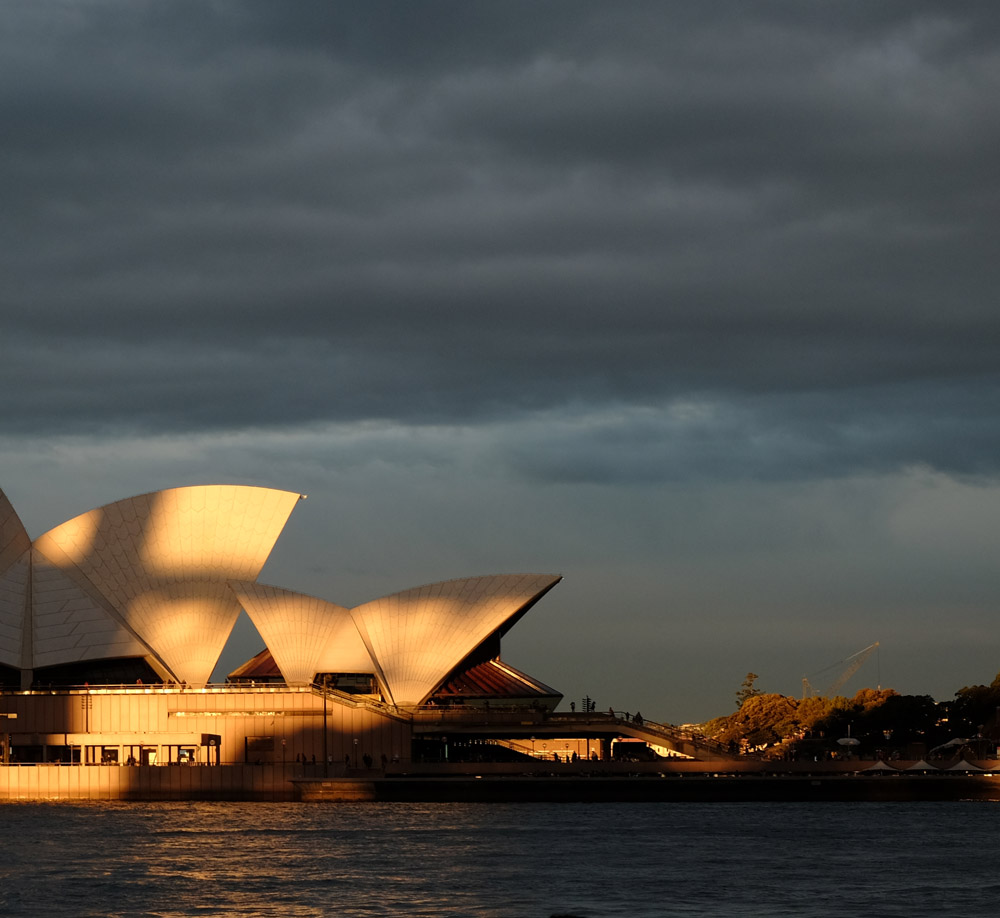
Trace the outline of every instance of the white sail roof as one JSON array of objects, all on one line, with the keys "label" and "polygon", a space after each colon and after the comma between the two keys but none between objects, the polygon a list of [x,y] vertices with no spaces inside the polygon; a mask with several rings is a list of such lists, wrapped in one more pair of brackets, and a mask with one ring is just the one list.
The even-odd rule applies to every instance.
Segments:
[{"label": "white sail roof", "polygon": [[27,614],[30,539],[14,509],[4,493],[0,490],[0,663],[15,668],[21,668],[23,664],[25,622]]},{"label": "white sail roof", "polygon": [[197,685],[206,683],[238,616],[240,605],[227,586],[228,579],[255,580],[300,494],[256,487],[212,485],[171,489],[133,497],[85,513],[44,534],[33,544],[40,555],[83,589],[101,595],[125,627],[142,641],[178,680]]},{"label": "white sail roof", "polygon": [[381,598],[352,609],[351,614],[372,657],[380,666],[392,702],[400,706],[417,705],[426,699],[457,664],[486,639],[538,599],[562,578],[556,574],[514,574],[479,577],[434,583]]},{"label": "white sail roof", "polygon": [[347,608],[308,595],[253,582],[236,582],[229,584],[269,649],[285,681],[290,684],[309,684],[318,672],[373,673],[376,668]]}]

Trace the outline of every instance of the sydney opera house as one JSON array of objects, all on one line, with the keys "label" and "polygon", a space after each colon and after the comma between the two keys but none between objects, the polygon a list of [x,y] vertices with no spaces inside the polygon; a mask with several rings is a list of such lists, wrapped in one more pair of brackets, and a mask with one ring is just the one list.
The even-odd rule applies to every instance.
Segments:
[{"label": "sydney opera house", "polygon": [[[420,730],[421,721],[456,708],[517,712],[522,721],[554,709],[561,695],[499,659],[501,637],[561,579],[548,573],[475,577],[421,586],[350,608],[256,580],[301,494],[257,487],[220,485],[176,488],[125,499],[77,516],[33,540],[7,498],[0,492],[0,719],[3,763],[152,765],[281,764],[324,772],[448,757],[447,737]],[[210,680],[242,609],[249,616],[266,647],[220,683]]]}]

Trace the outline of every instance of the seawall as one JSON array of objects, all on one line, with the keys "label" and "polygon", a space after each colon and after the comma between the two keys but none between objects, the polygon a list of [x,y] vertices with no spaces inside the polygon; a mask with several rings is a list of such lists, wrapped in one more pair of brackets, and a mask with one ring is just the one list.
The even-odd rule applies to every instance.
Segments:
[{"label": "seawall", "polygon": [[536,774],[452,774],[357,772],[330,778],[302,777],[301,768],[293,764],[194,766],[38,765],[0,766],[0,802],[147,801],[232,801],[528,802],[785,801],[836,800],[847,801],[1000,800],[1000,768],[996,773],[878,774],[822,772],[714,773],[672,772],[577,774],[567,772]]},{"label": "seawall", "polygon": [[297,770],[294,765],[250,765],[188,766],[184,765],[166,766],[70,765],[38,764],[0,766],[0,802],[52,801],[57,802],[86,801],[250,800],[269,801],[289,801],[295,799],[291,778]]}]

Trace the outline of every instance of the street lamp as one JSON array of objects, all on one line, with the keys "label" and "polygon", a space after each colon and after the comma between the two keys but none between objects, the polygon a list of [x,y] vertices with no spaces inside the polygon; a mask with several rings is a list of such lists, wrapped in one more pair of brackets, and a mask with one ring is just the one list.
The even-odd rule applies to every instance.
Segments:
[{"label": "street lamp", "polygon": [[329,674],[324,674],[322,682],[323,718],[323,759],[324,777],[329,779],[329,760],[328,741],[327,704],[327,697],[329,681]]}]

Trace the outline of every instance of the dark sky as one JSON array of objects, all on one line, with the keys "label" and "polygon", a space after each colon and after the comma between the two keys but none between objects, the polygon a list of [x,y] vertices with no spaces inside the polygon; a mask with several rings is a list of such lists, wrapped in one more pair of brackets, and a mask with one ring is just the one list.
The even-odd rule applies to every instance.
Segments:
[{"label": "dark sky", "polygon": [[96,505],[144,491],[191,483],[243,482],[306,492],[261,579],[349,605],[432,580],[506,571],[561,572],[566,578],[505,640],[504,657],[566,693],[677,722],[727,713],[748,669],[764,689],[796,694],[802,678],[878,640],[882,651],[847,687],[882,684],[943,699],[1000,671],[995,533],[1000,511],[1000,104],[1000,22],[994,2],[469,2],[382,3],[39,0],[5,9],[0,42],[0,277],[0,482],[34,535]]}]

